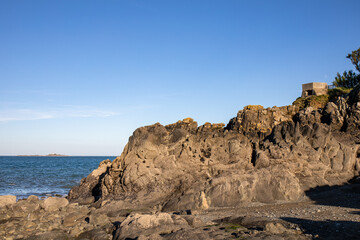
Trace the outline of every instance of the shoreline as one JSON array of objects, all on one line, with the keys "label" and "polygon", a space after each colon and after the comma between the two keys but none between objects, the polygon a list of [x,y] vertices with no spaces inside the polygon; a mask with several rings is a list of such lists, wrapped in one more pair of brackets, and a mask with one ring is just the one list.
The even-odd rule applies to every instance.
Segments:
[{"label": "shoreline", "polygon": [[15,155],[18,157],[70,157],[70,155],[56,154],[39,155],[37,155],[37,154],[35,155]]},{"label": "shoreline", "polygon": [[96,168],[98,167],[99,163],[105,159],[113,159],[116,157],[110,156],[90,157],[86,156],[52,157],[39,157],[23,156],[25,157],[11,156],[6,157],[2,156],[0,158],[0,164],[2,167],[0,170],[0,195],[14,195],[18,197],[18,199],[24,199],[31,195],[35,195],[39,197],[56,197],[68,195],[71,188],[78,185],[82,179],[92,172]]},{"label": "shoreline", "polygon": [[[0,204],[4,202],[4,198],[8,198],[8,203],[0,206],[0,236],[12,239],[80,239],[136,239],[182,239],[183,235],[188,239],[298,239],[306,240],[315,239],[354,239],[358,237],[360,220],[360,216],[355,210],[359,208],[358,197],[360,192],[352,189],[360,189],[360,182],[346,185],[331,188],[326,191],[319,190],[310,194],[300,201],[294,202],[259,203],[253,202],[243,206],[233,207],[211,207],[207,209],[186,209],[179,211],[161,211],[151,208],[139,208],[135,205],[130,209],[121,207],[122,202],[112,199],[95,201],[93,197],[76,201],[71,201],[64,197],[50,197],[42,200],[35,196],[30,196],[26,199],[20,199],[14,202],[14,196],[0,196]],[[145,221],[148,225],[142,225]]]},{"label": "shoreline", "polygon": [[[111,156],[113,155],[64,155],[62,156],[58,156],[61,157],[108,157],[115,158],[118,156],[116,155]],[[53,156],[41,155],[0,155],[0,157],[51,157]]]}]

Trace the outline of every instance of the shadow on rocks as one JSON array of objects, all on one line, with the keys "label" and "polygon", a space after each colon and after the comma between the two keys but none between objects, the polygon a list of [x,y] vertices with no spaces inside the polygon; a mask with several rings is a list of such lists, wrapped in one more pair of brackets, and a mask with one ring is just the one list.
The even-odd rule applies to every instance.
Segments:
[{"label": "shadow on rocks", "polygon": [[[354,209],[355,210],[348,213],[353,214],[360,214],[360,177],[355,177],[347,183],[343,185],[325,186],[317,187],[306,191],[306,195],[318,205],[341,207]],[[306,219],[283,217],[282,220],[296,224],[301,227],[304,233],[312,235],[319,239],[360,239],[360,222],[350,220],[346,221],[338,220],[332,220],[318,221]]]},{"label": "shadow on rocks", "polygon": [[359,202],[360,194],[360,177],[355,177],[347,183],[342,185],[328,186],[320,186],[309,190],[304,193],[318,205],[334,206],[339,207],[354,208],[355,211],[360,209],[360,200]]},{"label": "shadow on rocks", "polygon": [[318,221],[296,218],[283,217],[282,220],[292,223],[296,224],[302,229],[305,234],[310,234],[317,239],[332,239],[336,240],[343,239],[360,239],[360,222],[346,221],[334,221],[330,220],[324,221]]}]

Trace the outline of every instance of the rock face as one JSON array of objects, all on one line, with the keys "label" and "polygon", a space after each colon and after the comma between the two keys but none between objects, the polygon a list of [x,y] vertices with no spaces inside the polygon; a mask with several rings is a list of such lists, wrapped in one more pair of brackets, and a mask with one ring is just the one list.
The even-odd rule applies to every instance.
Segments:
[{"label": "rock face", "polygon": [[94,199],[101,203],[109,199],[117,199],[117,205],[126,208],[154,207],[158,210],[206,209],[210,207],[224,207],[239,206],[251,202],[297,201],[304,197],[304,191],[317,186],[341,184],[359,174],[360,166],[360,130],[360,95],[358,86],[346,99],[341,98],[335,103],[330,102],[322,109],[307,108],[299,111],[296,106],[276,107],[264,109],[260,106],[248,106],[241,110],[227,125],[207,123],[198,127],[196,122],[189,118],[170,125],[164,126],[158,123],[137,129],[130,138],[122,154],[112,162],[108,160],[101,163],[98,169],[82,180],[80,185],[72,189],[69,194],[69,201],[81,202],[85,199]]}]

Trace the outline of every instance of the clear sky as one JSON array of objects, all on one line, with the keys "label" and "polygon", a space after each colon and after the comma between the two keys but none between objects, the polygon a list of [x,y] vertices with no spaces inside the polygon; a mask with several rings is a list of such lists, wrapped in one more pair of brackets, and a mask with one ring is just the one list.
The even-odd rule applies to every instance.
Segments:
[{"label": "clear sky", "polygon": [[314,81],[331,83],[337,72],[353,69],[349,60],[345,58],[348,53],[360,47],[359,14],[360,0],[303,0],[299,1],[217,0],[119,0],[115,1],[71,0],[0,0],[0,155],[60,153],[74,155],[120,155],[129,137],[136,128],[158,122],[165,125],[187,117],[192,117],[200,124],[207,122],[228,122],[244,105],[259,104],[267,107],[289,105],[301,94],[301,84]]}]

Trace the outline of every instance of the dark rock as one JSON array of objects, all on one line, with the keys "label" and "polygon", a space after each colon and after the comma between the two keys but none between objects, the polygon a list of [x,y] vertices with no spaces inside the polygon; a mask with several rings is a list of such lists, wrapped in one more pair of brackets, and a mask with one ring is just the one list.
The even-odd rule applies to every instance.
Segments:
[{"label": "dark rock", "polygon": [[76,202],[80,205],[89,205],[95,202],[95,198],[94,196],[90,196],[88,197],[81,197],[76,199]]}]

